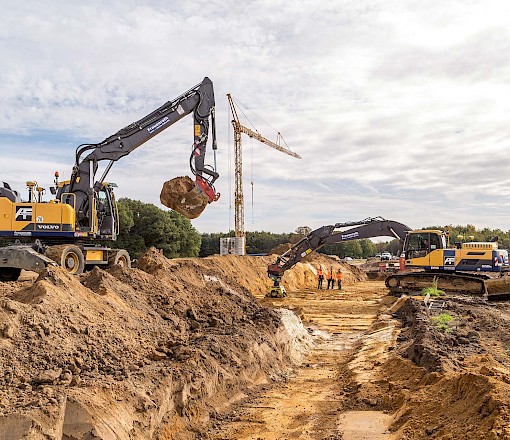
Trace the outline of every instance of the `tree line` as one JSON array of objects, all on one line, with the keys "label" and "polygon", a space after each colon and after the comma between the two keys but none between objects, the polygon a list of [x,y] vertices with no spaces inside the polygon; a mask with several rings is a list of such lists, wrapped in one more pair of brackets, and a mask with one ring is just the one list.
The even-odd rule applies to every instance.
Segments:
[{"label": "tree line", "polygon": [[[167,258],[185,257],[204,257],[220,253],[220,238],[234,236],[233,230],[227,233],[199,233],[188,219],[174,211],[161,209],[152,204],[126,198],[121,198],[118,202],[120,232],[116,243],[111,243],[112,247],[126,249],[133,258],[137,258],[148,248],[152,246],[162,250]],[[387,242],[375,243],[368,239],[363,239],[322,246],[318,251],[324,254],[355,258],[366,258],[382,252],[389,252],[393,255],[397,255],[401,246],[397,239]],[[312,231],[309,227],[303,226],[290,233],[273,233],[265,231],[246,232],[246,250],[248,254],[267,254],[281,244],[296,243]],[[422,229],[436,229],[450,232],[450,247],[458,241],[489,241],[497,236],[500,248],[510,249],[510,231],[486,228],[480,229],[468,224],[464,225],[429,226]]]}]

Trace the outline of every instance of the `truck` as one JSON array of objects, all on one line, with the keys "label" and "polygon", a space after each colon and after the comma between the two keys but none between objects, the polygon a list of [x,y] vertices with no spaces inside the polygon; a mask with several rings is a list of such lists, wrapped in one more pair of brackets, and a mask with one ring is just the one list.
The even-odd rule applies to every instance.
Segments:
[{"label": "truck", "polygon": [[[114,264],[130,267],[131,258],[125,249],[114,249],[101,243],[116,241],[119,231],[119,221],[117,204],[113,190],[116,185],[105,180],[113,164],[187,115],[193,113],[193,140],[189,162],[195,181],[186,176],[174,178],[164,183],[160,198],[163,204],[191,219],[199,216],[208,204],[218,200],[219,196],[213,185],[219,176],[216,170],[216,152],[215,105],[213,83],[206,77],[201,82],[173,100],[169,101],[139,120],[130,124],[98,143],[89,143],[78,146],[69,180],[59,181],[59,172],[55,173],[54,186],[49,188],[55,199],[43,201],[45,190],[34,181],[27,181],[28,200],[22,201],[20,194],[4,181],[0,190],[0,281],[16,281],[22,270],[40,271],[49,265],[59,265],[71,274],[79,274],[89,267],[97,266],[108,267]],[[214,165],[205,165],[206,148],[209,134],[211,128]],[[105,166],[101,176],[97,176],[99,164],[105,160]]]}]

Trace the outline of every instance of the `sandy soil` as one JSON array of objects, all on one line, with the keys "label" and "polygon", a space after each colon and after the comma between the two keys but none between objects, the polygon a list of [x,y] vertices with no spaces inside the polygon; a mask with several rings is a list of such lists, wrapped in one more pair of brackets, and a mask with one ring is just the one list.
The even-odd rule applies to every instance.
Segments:
[{"label": "sandy soil", "polygon": [[[383,282],[359,282],[346,288],[342,295],[332,291],[292,291],[285,305],[297,310],[317,343],[306,362],[287,383],[265,388],[253,394],[229,413],[207,433],[213,439],[341,439],[345,440],[372,439],[510,439],[509,385],[510,345],[510,303],[488,303],[477,299],[454,298],[438,301],[442,308],[428,309],[421,298],[408,298],[394,315],[395,299],[386,296]],[[437,318],[442,315],[453,316],[446,329],[439,329]],[[274,307],[282,304],[272,301]]]},{"label": "sandy soil", "polygon": [[[267,388],[251,395],[240,404],[220,423],[216,423],[217,428],[207,433],[210,439],[265,439],[269,440],[297,438],[302,439],[355,439],[390,438],[387,432],[391,418],[382,412],[367,410],[378,403],[368,394],[363,396],[356,391],[363,385],[376,380],[375,359],[380,364],[385,359],[388,348],[395,345],[398,322],[385,313],[388,301],[381,282],[360,282],[346,287],[341,291],[312,289],[290,292],[284,304],[299,310],[302,317],[315,341],[315,347],[309,354],[306,361],[286,383]],[[281,302],[261,298],[262,303],[275,307],[282,306]],[[362,407],[365,411],[353,411]]]},{"label": "sandy soil", "polygon": [[[510,439],[510,303],[487,303],[478,299],[450,298],[438,303],[442,308],[428,309],[419,297],[399,301],[387,295],[383,281],[369,281],[361,268],[314,254],[285,274],[283,281],[291,295],[281,301],[263,297],[270,283],[265,270],[274,257],[218,257],[168,260],[154,248],[139,259],[137,269],[94,270],[76,278],[54,268],[39,277],[25,272],[19,282],[0,284],[0,437],[13,440],[92,439],[292,439]],[[317,266],[343,268],[344,291],[315,290]],[[450,315],[447,325],[437,317]]]}]

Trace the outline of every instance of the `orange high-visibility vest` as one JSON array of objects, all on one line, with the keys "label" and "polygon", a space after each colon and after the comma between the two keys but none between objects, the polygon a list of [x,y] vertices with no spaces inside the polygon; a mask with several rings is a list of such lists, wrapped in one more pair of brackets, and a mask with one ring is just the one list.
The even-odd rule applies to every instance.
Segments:
[{"label": "orange high-visibility vest", "polygon": [[338,280],[341,280],[343,275],[341,272],[337,272],[336,276]]},{"label": "orange high-visibility vest", "polygon": [[318,273],[317,271],[318,276],[324,275],[323,274],[323,273],[322,269],[318,269]]},{"label": "orange high-visibility vest", "polygon": [[333,270],[329,270],[327,276],[328,279],[333,279],[334,277],[334,272]]}]

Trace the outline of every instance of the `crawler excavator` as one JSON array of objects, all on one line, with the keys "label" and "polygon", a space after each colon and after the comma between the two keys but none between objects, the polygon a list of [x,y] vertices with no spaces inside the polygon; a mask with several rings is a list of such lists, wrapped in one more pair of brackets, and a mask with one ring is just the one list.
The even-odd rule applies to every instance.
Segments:
[{"label": "crawler excavator", "polygon": [[[196,182],[187,177],[178,177],[164,183],[160,196],[161,203],[191,219],[198,217],[208,204],[220,198],[213,185],[219,176],[216,170],[216,155],[215,106],[213,84],[207,76],[203,81],[173,100],[166,103],[138,121],[127,126],[99,143],[81,145],[76,149],[75,163],[68,181],[58,182],[59,173],[55,173],[55,187],[49,188],[56,199],[44,202],[42,198],[45,189],[38,186],[36,182],[27,182],[29,193],[28,201],[22,201],[19,194],[6,183],[0,189],[0,281],[17,281],[22,269],[39,271],[49,265],[58,264],[70,273],[79,274],[87,267],[98,265],[105,267],[114,264],[130,266],[130,257],[127,251],[101,245],[100,241],[115,241],[119,230],[118,210],[113,189],[116,185],[105,181],[107,175],[114,163],[190,113],[194,115],[194,141],[189,161]],[[210,124],[212,133],[212,147],[214,154],[214,168],[204,163]],[[95,180],[100,161],[107,161],[101,177]]]},{"label": "crawler excavator", "polygon": [[278,257],[274,263],[268,266],[267,272],[273,283],[267,294],[268,297],[284,297],[286,294],[281,282],[284,272],[292,267],[308,254],[326,244],[339,243],[346,241],[383,236],[393,237],[399,239],[402,251],[401,255],[406,271],[389,275],[384,282],[392,294],[396,295],[417,293],[426,287],[430,287],[435,280],[439,289],[451,294],[462,294],[473,295],[495,300],[510,298],[510,277],[505,276],[509,270],[508,250],[499,249],[497,241],[484,242],[456,243],[454,247],[450,246],[448,233],[440,230],[412,230],[404,224],[379,217],[375,217],[356,222],[341,223],[321,227],[313,231],[294,245],[286,252]]}]

